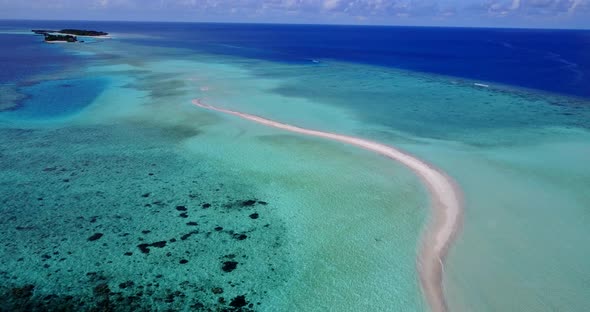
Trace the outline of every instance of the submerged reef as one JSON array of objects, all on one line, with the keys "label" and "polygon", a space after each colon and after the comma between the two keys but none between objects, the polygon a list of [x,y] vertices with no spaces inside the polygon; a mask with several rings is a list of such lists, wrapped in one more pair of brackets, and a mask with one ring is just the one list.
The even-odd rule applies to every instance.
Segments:
[{"label": "submerged reef", "polygon": [[27,97],[18,91],[16,86],[12,85],[0,85],[0,112],[4,111],[8,111],[17,109],[22,101]]},{"label": "submerged reef", "polygon": [[0,235],[3,239],[3,247],[0,251],[3,266],[0,270],[0,311],[143,311],[147,310],[250,311],[264,309],[265,303],[273,297],[270,293],[286,283],[293,269],[289,252],[284,221],[274,213],[275,201],[257,193],[255,188],[240,183],[238,178],[218,170],[205,159],[194,159],[174,151],[169,134],[154,127],[128,126],[102,126],[40,129],[0,128],[0,187],[3,191],[0,208]]}]

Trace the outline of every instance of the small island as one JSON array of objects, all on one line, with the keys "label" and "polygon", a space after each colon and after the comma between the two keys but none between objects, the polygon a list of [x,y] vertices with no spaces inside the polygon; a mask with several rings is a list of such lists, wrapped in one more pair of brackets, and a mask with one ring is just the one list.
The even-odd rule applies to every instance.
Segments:
[{"label": "small island", "polygon": [[68,29],[64,29],[59,31],[59,33],[64,34],[80,36],[90,36],[95,37],[102,36],[106,36],[109,34],[106,32],[90,30],[86,30]]},{"label": "small island", "polygon": [[77,40],[76,36],[68,35],[54,35],[46,33],[45,35],[44,33],[45,39],[43,39],[47,42],[77,42]]},{"label": "small island", "polygon": [[45,42],[78,42],[77,37],[75,36],[101,37],[108,36],[107,32],[88,30],[69,29],[55,30],[38,29],[34,29],[32,32],[39,35],[44,35],[45,39],[44,38]]}]

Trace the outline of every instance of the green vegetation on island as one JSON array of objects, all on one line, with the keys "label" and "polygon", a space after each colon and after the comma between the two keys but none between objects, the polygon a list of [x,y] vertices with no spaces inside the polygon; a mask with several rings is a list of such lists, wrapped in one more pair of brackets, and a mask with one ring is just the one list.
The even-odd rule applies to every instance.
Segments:
[{"label": "green vegetation on island", "polygon": [[44,40],[47,42],[54,42],[58,41],[69,42],[77,42],[77,40],[76,36],[68,35],[54,35],[46,33],[44,34],[45,38]]},{"label": "green vegetation on island", "polygon": [[40,34],[55,33],[71,35],[82,36],[105,36],[109,34],[106,32],[90,30],[67,29],[57,30],[35,29],[31,31],[35,33],[36,34]]},{"label": "green vegetation on island", "polygon": [[86,30],[66,29],[62,29],[64,30],[59,31],[59,33],[72,35],[83,36],[104,36],[108,35],[108,33],[100,31]]}]

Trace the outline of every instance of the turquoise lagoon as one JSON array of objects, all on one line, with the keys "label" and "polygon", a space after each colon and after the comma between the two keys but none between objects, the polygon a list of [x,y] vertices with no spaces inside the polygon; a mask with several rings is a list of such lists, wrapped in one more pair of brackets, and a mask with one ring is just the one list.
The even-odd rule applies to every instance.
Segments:
[{"label": "turquoise lagoon", "polygon": [[161,46],[148,46],[122,38],[92,43],[49,47],[76,59],[78,66],[66,66],[22,78],[10,87],[21,95],[10,110],[0,113],[0,175],[3,248],[0,252],[2,308],[75,309],[107,308],[124,311],[133,309],[303,311],[426,311],[415,268],[421,232],[429,217],[429,199],[419,180],[407,168],[372,153],[333,142],[288,133],[197,108],[190,101],[198,97],[209,103],[304,127],[364,137],[399,147],[445,170],[464,190],[466,208],[463,228],[448,257],[445,269],[444,289],[452,311],[583,311],[590,303],[586,294],[590,276],[588,234],[590,198],[589,136],[590,104],[585,100],[492,84],[489,88],[477,87],[470,80],[325,59],[317,63],[286,63]]}]

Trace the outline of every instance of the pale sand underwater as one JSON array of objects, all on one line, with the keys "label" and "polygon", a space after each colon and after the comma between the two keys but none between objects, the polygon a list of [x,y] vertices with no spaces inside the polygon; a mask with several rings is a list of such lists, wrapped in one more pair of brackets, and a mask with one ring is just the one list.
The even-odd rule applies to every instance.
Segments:
[{"label": "pale sand underwater", "polygon": [[453,180],[437,169],[416,158],[389,146],[363,139],[331,133],[306,129],[270,120],[256,116],[216,107],[205,103],[197,99],[192,102],[200,107],[240,117],[268,126],[307,135],[325,138],[357,146],[377,153],[402,163],[422,178],[430,191],[433,209],[433,217],[423,239],[423,245],[418,258],[418,269],[424,294],[432,310],[436,312],[447,311],[447,305],[444,296],[442,284],[444,259],[451,243],[458,230],[462,216],[462,197],[460,189]]}]

